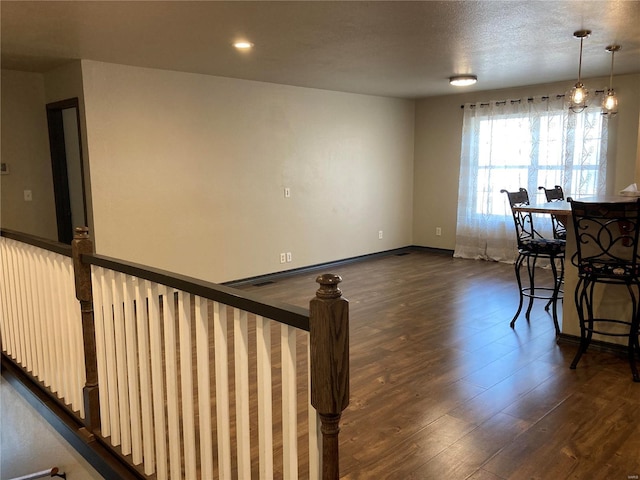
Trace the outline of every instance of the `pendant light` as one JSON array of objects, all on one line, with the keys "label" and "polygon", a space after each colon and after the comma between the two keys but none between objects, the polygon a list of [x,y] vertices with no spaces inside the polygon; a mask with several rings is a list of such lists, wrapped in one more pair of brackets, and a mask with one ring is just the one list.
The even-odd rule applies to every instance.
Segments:
[{"label": "pendant light", "polygon": [[612,86],[614,59],[615,53],[621,49],[621,46],[617,45],[611,45],[606,47],[606,50],[611,53],[611,66],[609,87],[606,92],[602,104],[602,113],[605,117],[609,118],[617,113],[618,101],[616,93]]},{"label": "pendant light", "polygon": [[586,107],[586,102],[588,95],[588,91],[581,82],[581,66],[582,62],[583,40],[591,35],[591,30],[580,30],[573,33],[574,37],[580,39],[580,52],[579,63],[578,80],[572,89],[569,94],[569,109],[575,113],[581,113]]}]

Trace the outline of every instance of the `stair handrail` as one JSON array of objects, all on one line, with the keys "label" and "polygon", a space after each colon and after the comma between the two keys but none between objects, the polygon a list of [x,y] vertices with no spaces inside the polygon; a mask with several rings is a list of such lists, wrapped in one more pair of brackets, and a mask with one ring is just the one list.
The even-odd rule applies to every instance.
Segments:
[{"label": "stair handrail", "polygon": [[308,309],[264,299],[252,293],[139,264],[96,254],[87,227],[77,227],[71,246],[35,236],[6,229],[0,229],[1,236],[61,254],[73,259],[75,277],[76,297],[80,304],[85,358],[86,381],[83,391],[86,434],[89,440],[100,429],[100,412],[95,330],[91,278],[91,265],[98,266],[161,284],[281,322],[310,333],[311,367],[311,403],[318,413],[322,426],[322,479],[327,480],[339,479],[339,462],[338,439],[340,419],[349,402],[349,319],[348,300],[344,298],[338,285],[342,280],[339,275],[327,274],[318,276],[316,281],[320,286]]}]

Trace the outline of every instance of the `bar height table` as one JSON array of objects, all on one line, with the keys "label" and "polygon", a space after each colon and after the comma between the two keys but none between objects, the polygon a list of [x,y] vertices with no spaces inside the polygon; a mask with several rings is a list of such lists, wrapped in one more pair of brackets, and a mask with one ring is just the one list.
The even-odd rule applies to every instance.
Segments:
[{"label": "bar height table", "polygon": [[[543,214],[554,214],[567,230],[565,257],[565,284],[564,288],[565,298],[563,302],[562,315],[560,326],[561,335],[576,339],[580,339],[580,328],[578,315],[574,298],[574,294],[578,279],[577,270],[571,260],[576,251],[576,241],[571,216],[571,204],[567,201],[556,201],[515,207],[514,210]],[[606,285],[601,288],[594,304],[594,310],[596,314],[603,309],[622,318],[629,318],[631,313],[631,304],[630,299],[624,288],[620,289],[620,285]],[[588,196],[574,199],[584,202],[635,202],[638,197],[628,196]],[[593,338],[598,341],[611,344],[626,345],[626,339],[618,337],[608,337],[595,334]]]}]

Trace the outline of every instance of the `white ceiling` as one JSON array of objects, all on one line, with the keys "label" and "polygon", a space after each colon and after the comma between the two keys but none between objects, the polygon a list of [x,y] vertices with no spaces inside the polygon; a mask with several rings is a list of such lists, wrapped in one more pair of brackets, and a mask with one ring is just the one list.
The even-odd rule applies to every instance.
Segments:
[{"label": "white ceiling", "polygon": [[[640,73],[640,1],[559,0],[555,1],[330,1],[273,2],[269,1],[106,1],[34,2],[1,0],[1,68],[42,72],[73,59],[85,59],[366,94],[412,98],[459,92],[446,81],[453,74],[474,73],[480,80],[467,90],[484,90],[560,81],[576,82],[580,41],[572,37],[574,31],[585,28],[594,31],[584,43],[583,77],[609,76],[611,56],[604,47],[615,42],[623,47],[615,56],[615,74]],[[250,53],[241,53],[230,47],[234,39],[248,39],[256,45]]]}]

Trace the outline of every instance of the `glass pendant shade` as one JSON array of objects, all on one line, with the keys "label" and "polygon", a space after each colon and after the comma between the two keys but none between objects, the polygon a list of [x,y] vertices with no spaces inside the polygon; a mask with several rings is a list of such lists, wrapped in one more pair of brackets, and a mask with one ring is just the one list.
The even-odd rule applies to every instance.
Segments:
[{"label": "glass pendant shade", "polygon": [[602,102],[602,114],[607,118],[611,117],[617,113],[618,109],[618,101],[616,93],[612,86],[613,69],[615,52],[619,51],[622,48],[618,45],[611,45],[606,47],[606,50],[612,54],[611,62],[611,66],[609,87],[606,92]]},{"label": "glass pendant shade", "polygon": [[580,55],[579,60],[578,81],[569,93],[569,109],[575,113],[580,113],[586,108],[588,95],[589,93],[581,81],[581,66],[582,62],[583,40],[591,34],[591,30],[581,30],[574,32],[574,37],[580,39]]},{"label": "glass pendant shade", "polygon": [[618,109],[618,101],[616,93],[613,89],[608,89],[603,99],[602,106],[602,114],[606,116],[611,116],[616,114]]},{"label": "glass pendant shade", "polygon": [[587,106],[586,102],[588,97],[589,92],[588,91],[581,82],[577,82],[573,88],[570,93],[569,100],[569,109],[575,113],[579,113],[583,111]]}]

